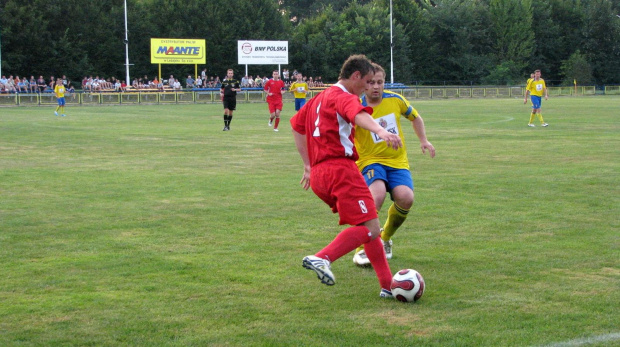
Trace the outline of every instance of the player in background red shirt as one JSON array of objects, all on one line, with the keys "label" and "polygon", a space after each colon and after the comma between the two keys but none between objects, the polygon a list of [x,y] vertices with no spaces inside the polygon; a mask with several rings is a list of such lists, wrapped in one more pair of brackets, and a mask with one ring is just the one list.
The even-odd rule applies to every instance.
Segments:
[{"label": "player in background red shirt", "polygon": [[379,235],[381,231],[374,200],[355,162],[359,158],[354,145],[355,125],[373,132],[385,141],[386,145],[396,149],[402,146],[401,139],[376,123],[371,116],[372,108],[361,106],[359,99],[374,75],[374,69],[370,60],[363,55],[353,55],[346,60],[342,67],[338,83],[320,93],[310,100],[291,120],[295,142],[304,164],[304,172],[300,183],[305,190],[311,187],[314,193],[332,208],[333,213],[339,212],[340,224],[353,225],[338,234],[335,239],[319,252],[305,257],[302,263],[303,267],[315,271],[320,281],[327,285],[335,285],[335,278],[330,267],[331,263],[362,245],[377,275],[381,288],[380,296],[391,298],[391,286],[392,276]]},{"label": "player in background red shirt", "polygon": [[272,126],[275,117],[274,131],[279,131],[278,127],[280,119],[280,114],[282,110],[283,106],[282,94],[286,91],[284,82],[280,78],[279,71],[274,70],[272,74],[273,78],[267,81],[264,86],[264,90],[267,94],[266,100],[268,104],[269,108],[270,116],[268,126]]}]

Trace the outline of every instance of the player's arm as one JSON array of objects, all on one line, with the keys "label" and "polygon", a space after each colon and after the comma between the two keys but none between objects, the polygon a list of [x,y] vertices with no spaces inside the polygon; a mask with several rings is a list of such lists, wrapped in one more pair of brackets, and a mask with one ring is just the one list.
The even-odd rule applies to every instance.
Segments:
[{"label": "player's arm", "polygon": [[426,136],[425,129],[424,121],[419,114],[412,122],[413,127],[414,131],[419,139],[423,155],[426,151],[427,149],[432,159],[435,155],[435,149],[433,145],[429,142]]},{"label": "player's arm", "polygon": [[402,142],[399,136],[391,133],[386,130],[377,123],[375,121],[369,113],[362,111],[355,116],[355,125],[359,126],[364,129],[368,130],[376,134],[383,140],[385,141],[387,145],[395,149],[402,147]]},{"label": "player's arm", "polygon": [[310,186],[310,176],[311,168],[310,161],[308,153],[307,144],[305,135],[302,134],[293,129],[294,138],[297,149],[302,159],[304,166],[304,173],[300,182],[300,183],[306,191]]},{"label": "player's arm", "polygon": [[529,92],[529,88],[528,90],[527,87],[525,91],[524,104],[527,104],[527,100]]},{"label": "player's arm", "polygon": [[548,101],[548,87],[547,89],[546,84],[543,80],[543,87],[546,101],[547,99]]},{"label": "player's arm", "polygon": [[266,82],[268,83],[265,83],[264,88],[264,92],[269,96],[273,94],[269,92],[270,81]]}]

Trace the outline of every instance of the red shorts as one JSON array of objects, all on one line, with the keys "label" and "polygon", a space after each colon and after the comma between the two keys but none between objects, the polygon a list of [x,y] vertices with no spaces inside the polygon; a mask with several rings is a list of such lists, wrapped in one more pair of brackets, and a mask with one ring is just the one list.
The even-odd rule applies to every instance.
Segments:
[{"label": "red shorts", "polygon": [[283,103],[281,99],[279,100],[274,100],[276,101],[268,100],[267,101],[269,108],[269,112],[271,113],[275,113],[277,109],[281,111],[283,107]]},{"label": "red shorts", "polygon": [[316,195],[329,205],[334,213],[339,213],[340,219],[339,224],[358,225],[370,220],[377,218],[377,213],[373,198],[357,166],[353,160],[343,158],[341,159],[331,159],[320,163],[312,167],[310,181],[312,189]]}]

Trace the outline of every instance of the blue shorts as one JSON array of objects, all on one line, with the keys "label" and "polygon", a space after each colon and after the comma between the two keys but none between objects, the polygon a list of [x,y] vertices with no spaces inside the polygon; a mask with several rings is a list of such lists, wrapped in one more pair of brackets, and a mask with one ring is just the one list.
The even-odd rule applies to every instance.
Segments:
[{"label": "blue shorts", "polygon": [[535,109],[540,109],[541,107],[542,98],[539,96],[531,95],[532,108]]},{"label": "blue shorts", "polygon": [[381,180],[385,182],[387,191],[391,192],[396,187],[402,185],[406,186],[413,190],[414,186],[412,177],[410,171],[406,169],[397,169],[381,164],[376,163],[367,166],[361,171],[368,187],[376,180]]},{"label": "blue shorts", "polygon": [[295,98],[295,110],[298,111],[305,105],[306,101],[306,99],[304,98]]},{"label": "blue shorts", "polygon": [[59,97],[61,98],[57,98],[58,105],[61,106],[65,106],[66,102],[65,103],[65,98],[63,97]]}]

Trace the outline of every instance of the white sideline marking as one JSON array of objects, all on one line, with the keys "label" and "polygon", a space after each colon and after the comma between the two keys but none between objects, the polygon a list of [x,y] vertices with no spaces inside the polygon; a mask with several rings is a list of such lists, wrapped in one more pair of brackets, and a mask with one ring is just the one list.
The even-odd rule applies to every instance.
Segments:
[{"label": "white sideline marking", "polygon": [[489,124],[503,122],[508,122],[514,120],[514,117],[510,117],[500,120],[488,122],[484,122],[480,124]]},{"label": "white sideline marking", "polygon": [[616,341],[620,340],[620,333],[612,333],[610,334],[600,335],[596,336],[581,338],[572,340],[545,345],[542,347],[570,347],[587,345],[588,344],[599,343],[603,342],[604,343],[609,342]]}]

